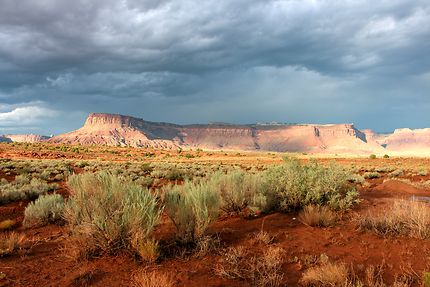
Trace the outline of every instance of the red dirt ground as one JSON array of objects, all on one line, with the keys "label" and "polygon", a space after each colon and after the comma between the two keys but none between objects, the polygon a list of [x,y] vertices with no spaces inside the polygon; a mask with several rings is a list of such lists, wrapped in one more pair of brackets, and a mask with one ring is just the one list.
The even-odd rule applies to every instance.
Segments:
[{"label": "red dirt ground", "polygon": [[[393,282],[395,275],[413,270],[418,273],[429,269],[430,241],[406,238],[383,238],[371,233],[357,230],[351,218],[357,213],[362,214],[374,208],[380,209],[396,198],[406,198],[412,195],[429,195],[430,191],[421,190],[405,183],[393,180],[384,183],[379,179],[369,188],[360,190],[362,201],[351,213],[345,215],[339,224],[330,228],[312,228],[301,223],[291,214],[272,214],[256,219],[244,219],[237,217],[231,217],[219,221],[212,226],[210,233],[217,234],[224,246],[243,246],[251,252],[264,252],[267,245],[256,244],[252,239],[252,235],[263,229],[275,238],[273,245],[285,248],[286,260],[282,267],[285,277],[285,286],[297,286],[304,268],[302,259],[310,255],[319,256],[324,253],[334,260],[351,264],[359,274],[366,265],[386,264],[384,278],[389,282]],[[19,226],[15,231],[24,233],[31,241],[26,248],[11,256],[0,259],[0,271],[6,275],[6,279],[0,281],[0,286],[126,286],[131,284],[131,275],[145,267],[173,274],[178,286],[248,286],[248,283],[240,280],[229,280],[218,277],[213,270],[221,257],[216,253],[200,258],[189,256],[184,258],[172,257],[163,259],[157,264],[148,266],[132,259],[129,255],[106,256],[85,262],[75,262],[66,256],[63,247],[67,234],[65,227],[52,225],[44,227],[26,230]],[[22,222],[25,203],[14,203],[0,207],[0,219],[14,219]],[[169,224],[163,224],[156,232],[157,238],[163,242],[171,241],[173,234],[173,227]]]},{"label": "red dirt ground", "polygon": [[[408,198],[413,195],[430,196],[430,191],[417,188],[409,184],[394,180],[384,181],[388,175],[382,172],[383,178],[369,180],[369,187],[360,188],[361,203],[343,217],[335,227],[317,228],[306,226],[296,219],[297,215],[276,213],[253,219],[245,219],[238,217],[229,217],[221,219],[211,227],[210,233],[219,237],[223,247],[242,246],[251,253],[260,254],[266,250],[268,246],[255,243],[251,237],[262,228],[275,238],[272,246],[282,247],[285,251],[285,262],[282,266],[286,286],[296,286],[305,268],[304,257],[326,255],[333,260],[351,265],[359,275],[367,265],[385,264],[384,279],[392,283],[396,275],[414,272],[420,276],[422,272],[430,270],[430,240],[422,240],[398,237],[394,238],[384,238],[369,232],[357,230],[353,218],[359,214],[366,214],[372,210],[381,211],[396,198]],[[177,286],[250,286],[245,281],[220,278],[215,274],[214,269],[221,257],[216,251],[200,259],[192,256],[163,258],[157,264],[147,265],[135,260],[128,254],[121,254],[117,256],[105,256],[84,262],[76,262],[66,256],[64,245],[67,238],[67,228],[51,225],[35,229],[24,229],[21,225],[26,202],[15,202],[0,207],[0,220],[11,219],[18,221],[14,231],[25,234],[27,241],[23,249],[11,256],[0,258],[0,276],[2,272],[6,277],[0,280],[0,286],[130,286],[132,274],[145,268],[173,274]],[[111,148],[118,154],[104,153],[99,148],[87,154],[77,154],[50,150],[30,151],[8,145],[0,145],[0,158],[11,158],[32,159],[36,158],[53,159],[58,158],[115,160],[124,161],[123,153],[131,152],[134,158],[147,151],[136,149]],[[268,153],[255,153],[244,155],[204,152],[190,162],[198,162],[260,164],[273,164],[281,161],[281,156]],[[430,159],[408,159],[396,158],[372,160],[368,159],[351,159],[332,158],[318,160],[325,162],[335,161],[341,164],[363,167],[362,171],[376,167],[387,166],[398,168],[410,169],[420,166],[430,167]],[[161,243],[171,242],[174,235],[174,228],[170,223],[160,225],[154,234]],[[411,175],[407,177],[413,182],[430,179],[430,175],[424,176]],[[164,154],[172,154],[178,156],[175,151],[155,151],[156,155],[155,161]],[[64,183],[60,183],[60,193],[66,197],[69,193]],[[0,173],[0,177],[10,181],[14,178]],[[189,159],[179,158],[186,163]]]}]

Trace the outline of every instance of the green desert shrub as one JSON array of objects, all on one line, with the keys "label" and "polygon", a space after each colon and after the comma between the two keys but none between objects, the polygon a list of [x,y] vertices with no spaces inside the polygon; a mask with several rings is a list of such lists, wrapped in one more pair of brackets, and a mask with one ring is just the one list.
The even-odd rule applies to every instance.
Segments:
[{"label": "green desert shrub", "polygon": [[378,157],[374,154],[372,154],[368,157],[371,159],[375,159]]},{"label": "green desert shrub", "polygon": [[381,175],[377,172],[365,172],[363,175],[364,178],[367,179],[372,179],[381,177]]},{"label": "green desert shrub", "polygon": [[151,187],[154,182],[154,179],[150,177],[146,177],[142,176],[143,177],[139,177],[134,181],[135,183],[147,188]]},{"label": "green desert shrub", "polygon": [[358,174],[351,174],[351,175],[348,180],[353,183],[360,184],[362,185],[365,184],[365,180],[364,177]]},{"label": "green desert shrub", "polygon": [[227,213],[241,213],[246,207],[255,210],[261,209],[265,202],[265,198],[261,191],[263,187],[263,182],[261,176],[247,173],[240,171],[235,171],[226,174],[219,172],[213,174],[209,179],[208,183],[213,189],[217,191],[220,197],[220,206],[221,210]]},{"label": "green desert shrub", "polygon": [[49,184],[45,181],[35,178],[31,178],[27,176],[20,175],[16,177],[15,181],[10,183],[6,182],[0,182],[0,204],[5,204],[9,202],[24,200],[34,200],[39,196],[44,194],[57,188],[59,186],[56,184]]},{"label": "green desert shrub", "polygon": [[428,174],[428,173],[427,169],[423,168],[421,168],[417,171],[417,175],[420,176],[427,176]]},{"label": "green desert shrub", "polygon": [[383,167],[379,167],[375,168],[375,171],[378,172],[385,173],[392,172],[396,169],[390,166],[381,166]]},{"label": "green desert shrub", "polygon": [[72,253],[76,257],[87,257],[101,253],[115,253],[122,248],[133,251],[140,255],[144,260],[146,255],[153,260],[157,245],[151,234],[159,219],[161,212],[156,198],[149,190],[129,181],[120,179],[108,173],[102,172],[97,174],[89,174],[73,175],[69,178],[68,183],[71,189],[71,195],[65,207],[64,216],[70,228],[71,236],[69,243]]},{"label": "green desert shrub", "polygon": [[184,180],[186,176],[186,173],[178,168],[172,167],[165,173],[165,178],[169,180]]},{"label": "green desert shrub", "polygon": [[389,177],[398,177],[404,174],[404,170],[402,169],[397,169],[393,171],[389,174]]},{"label": "green desert shrub", "polygon": [[41,226],[61,221],[64,208],[64,199],[61,195],[57,194],[52,194],[48,195],[43,195],[41,196],[33,202],[28,204],[25,210],[25,215],[23,223],[24,227],[34,227]]},{"label": "green desert shrub", "polygon": [[218,217],[219,209],[219,197],[215,190],[205,182],[197,182],[187,181],[182,185],[172,185],[168,187],[165,196],[165,209],[175,226],[177,231],[177,236],[180,241],[185,244],[194,243],[204,236],[210,224]]},{"label": "green desert shrub", "polygon": [[299,160],[288,158],[283,165],[270,168],[263,174],[265,183],[264,192],[268,202],[277,204],[271,208],[278,208],[282,211],[298,210],[308,205],[326,205],[333,209],[346,209],[358,202],[358,194],[355,188],[349,181],[351,177],[351,173],[345,170],[340,166],[333,163],[328,166],[319,165],[316,161],[312,161],[308,164],[301,164]]}]

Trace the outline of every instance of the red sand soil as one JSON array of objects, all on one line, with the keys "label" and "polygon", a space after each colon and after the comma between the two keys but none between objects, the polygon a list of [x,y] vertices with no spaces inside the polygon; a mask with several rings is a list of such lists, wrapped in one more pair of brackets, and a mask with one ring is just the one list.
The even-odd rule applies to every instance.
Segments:
[{"label": "red sand soil", "polygon": [[[359,275],[367,265],[385,264],[384,279],[388,282],[393,282],[395,276],[413,271],[419,274],[430,268],[430,241],[398,237],[394,238],[383,238],[372,233],[358,230],[352,218],[358,214],[365,214],[373,209],[381,209],[397,198],[407,198],[413,195],[425,196],[430,194],[429,190],[422,190],[405,183],[393,180],[383,182],[383,178],[372,181],[371,188],[364,188],[360,190],[362,202],[349,213],[344,215],[339,223],[335,227],[325,228],[315,228],[306,226],[296,219],[296,215],[275,213],[254,219],[245,219],[238,217],[228,217],[217,222],[210,228],[210,233],[218,235],[223,246],[244,246],[249,252],[258,254],[264,251],[268,246],[255,243],[252,239],[252,235],[263,229],[275,238],[272,246],[279,246],[285,250],[286,258],[282,268],[287,286],[297,286],[304,269],[303,258],[310,255],[318,257],[323,253],[335,261],[352,265]],[[29,241],[23,249],[13,255],[0,259],[0,271],[6,275],[6,279],[0,280],[0,286],[130,286],[132,274],[146,268],[172,274],[176,281],[176,286],[250,286],[246,281],[222,279],[215,274],[214,268],[221,258],[216,251],[202,258],[188,256],[181,258],[171,256],[161,260],[157,264],[147,265],[135,260],[127,254],[121,254],[117,256],[105,256],[84,262],[76,262],[67,257],[63,247],[67,237],[66,227],[52,225],[35,229],[25,229],[19,224],[15,231],[24,234]],[[0,220],[11,219],[22,222],[25,203],[21,202],[0,206]],[[172,224],[161,224],[155,233],[156,238],[164,243],[172,240],[174,232]],[[67,194],[67,189],[61,184],[61,193]]]}]

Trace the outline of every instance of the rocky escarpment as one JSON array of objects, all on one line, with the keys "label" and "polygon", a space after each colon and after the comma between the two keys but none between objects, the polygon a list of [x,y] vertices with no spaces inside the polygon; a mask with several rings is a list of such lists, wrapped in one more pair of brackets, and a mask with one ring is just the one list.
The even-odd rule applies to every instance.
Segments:
[{"label": "rocky escarpment", "polygon": [[393,134],[387,135],[381,142],[382,146],[383,145],[389,150],[400,152],[412,153],[415,152],[430,152],[430,128],[420,129],[413,129],[406,128],[402,129],[396,129]]},{"label": "rocky escarpment", "polygon": [[100,114],[94,113],[89,115],[83,127],[75,131],[57,136],[53,137],[49,141],[55,143],[67,143],[71,144],[75,143],[86,144],[121,146],[168,148],[173,148],[179,146],[174,142],[176,134],[172,129],[173,125],[158,123],[154,123],[144,122],[143,120],[127,116],[108,114]]},{"label": "rocky escarpment", "polygon": [[119,115],[92,113],[87,119],[83,127],[75,131],[54,137],[48,141],[58,143],[62,142],[66,143],[99,144],[124,146],[174,148],[181,147],[215,149],[279,151],[339,153],[366,153],[384,150],[372,139],[367,138],[366,134],[358,130],[351,124],[325,125],[314,125],[310,124],[304,125],[241,125],[219,124],[195,125],[180,125],[151,122],[132,117]]},{"label": "rocky escarpment", "polygon": [[370,130],[357,130],[353,124],[336,124],[326,125],[304,124],[265,124],[237,125],[221,123],[213,124],[178,125],[168,123],[152,122],[133,117],[115,114],[91,113],[87,119],[83,127],[77,130],[50,138],[38,135],[0,135],[0,142],[46,142],[59,143],[143,147],[149,147],[170,149],[183,148],[195,148],[237,150],[254,150],[288,152],[298,152],[344,154],[367,154],[371,153],[386,154],[430,155],[430,129],[398,129],[392,134],[378,134]]}]

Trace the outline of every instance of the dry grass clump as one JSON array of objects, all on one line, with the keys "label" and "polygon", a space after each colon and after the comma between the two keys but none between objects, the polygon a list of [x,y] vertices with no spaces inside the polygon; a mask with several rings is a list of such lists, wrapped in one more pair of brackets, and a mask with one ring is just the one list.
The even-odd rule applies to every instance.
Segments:
[{"label": "dry grass clump", "polygon": [[26,236],[13,232],[9,232],[11,233],[0,234],[0,257],[10,255],[19,248],[23,244],[25,237]]},{"label": "dry grass clump", "polygon": [[143,271],[135,273],[132,280],[132,287],[172,287],[176,285],[172,275],[155,271],[150,272],[143,270]]},{"label": "dry grass clump", "polygon": [[241,279],[249,282],[250,286],[262,287],[265,286],[281,286],[284,278],[281,268],[283,262],[284,250],[278,247],[270,247],[261,255],[249,255],[243,246],[236,247],[238,248],[230,247],[223,254],[220,263],[216,266],[215,271],[219,276],[234,279]]},{"label": "dry grass clump", "polygon": [[217,193],[207,183],[187,181],[182,185],[169,186],[165,195],[165,209],[168,215],[176,227],[178,240],[182,243],[185,244],[195,243],[205,235],[210,224],[217,219],[219,211],[219,198]]},{"label": "dry grass clump", "polygon": [[243,262],[244,264],[247,254],[245,249],[242,245],[237,247],[228,247],[222,255],[221,263],[216,266],[215,271],[219,276],[231,279],[246,279],[246,269],[244,269]]},{"label": "dry grass clump", "polygon": [[0,222],[0,231],[12,229],[16,224],[16,221],[14,220],[6,219],[8,220],[4,220]]},{"label": "dry grass clump", "polygon": [[423,272],[422,277],[422,283],[424,287],[430,287],[430,272]]},{"label": "dry grass clump", "polygon": [[410,287],[418,281],[415,275],[405,274],[396,277],[392,285],[390,285],[383,281],[384,267],[384,262],[378,265],[369,265],[364,269],[361,277],[357,275],[352,267],[350,269],[345,263],[339,263],[331,262],[327,260],[327,261],[320,263],[319,265],[308,268],[303,274],[300,283],[305,286],[350,287],[385,287],[389,286],[396,287]]},{"label": "dry grass clump", "polygon": [[203,237],[199,239],[196,243],[196,245],[193,251],[193,255],[198,258],[203,257],[209,254],[209,253],[218,251],[221,247],[221,241],[219,237],[207,236],[203,236]]},{"label": "dry grass clump", "polygon": [[380,235],[386,235],[393,236],[400,235],[424,239],[430,238],[430,208],[427,204],[419,202],[404,200],[396,200],[391,207],[382,214],[370,214],[358,220],[359,226],[364,229],[371,230]]},{"label": "dry grass clump", "polygon": [[407,287],[414,286],[418,283],[419,279],[416,274],[407,272],[403,274],[395,276],[395,280],[391,285],[385,282],[383,278],[384,273],[385,269],[385,261],[380,264],[376,265],[369,265],[365,267],[364,273],[362,278],[360,278],[354,274],[354,270],[351,270],[350,274],[350,278],[345,286],[348,287],[366,286],[367,287],[386,287],[390,286],[395,287]]},{"label": "dry grass clump", "polygon": [[326,206],[308,205],[300,212],[299,216],[299,220],[305,224],[311,226],[322,227],[326,227],[334,225],[336,221],[336,214]]},{"label": "dry grass clump", "polygon": [[342,263],[335,263],[327,262],[327,263],[307,269],[303,274],[301,279],[301,283],[306,286],[343,286],[347,285],[349,272],[346,265]]},{"label": "dry grass clump", "polygon": [[153,260],[157,245],[152,239],[151,234],[159,219],[161,211],[156,198],[149,190],[141,187],[129,181],[123,181],[108,173],[90,174],[72,175],[68,182],[72,192],[64,211],[64,217],[69,226],[71,234],[66,247],[73,257],[82,257],[87,258],[102,253],[115,253],[121,249],[127,249],[140,255],[143,259]]},{"label": "dry grass clump", "polygon": [[43,226],[52,223],[61,222],[65,203],[64,199],[61,195],[57,194],[51,194],[49,195],[43,195],[34,201],[28,204],[24,212],[25,216],[23,223],[26,228],[33,227]]},{"label": "dry grass clump", "polygon": [[269,247],[265,252],[263,256],[253,256],[250,261],[250,265],[251,281],[253,286],[263,287],[272,287],[281,286],[282,281],[284,276],[281,271],[281,268],[283,260],[283,249],[278,247]]},{"label": "dry grass clump", "polygon": [[268,245],[274,242],[274,237],[272,236],[267,232],[262,229],[259,232],[254,235],[253,240],[255,243],[259,243],[263,244]]}]

